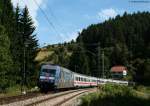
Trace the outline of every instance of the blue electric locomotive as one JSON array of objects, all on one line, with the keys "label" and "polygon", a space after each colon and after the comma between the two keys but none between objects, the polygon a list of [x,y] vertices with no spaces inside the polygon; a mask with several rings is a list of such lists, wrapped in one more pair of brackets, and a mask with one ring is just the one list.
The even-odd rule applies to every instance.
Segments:
[{"label": "blue electric locomotive", "polygon": [[44,64],[41,66],[41,70],[40,72],[38,85],[41,90],[42,91],[46,92],[51,89],[53,90],[54,89],[65,88],[69,88],[73,87],[73,81],[74,77],[73,76],[73,72],[69,70],[64,68],[57,65],[48,64]]}]

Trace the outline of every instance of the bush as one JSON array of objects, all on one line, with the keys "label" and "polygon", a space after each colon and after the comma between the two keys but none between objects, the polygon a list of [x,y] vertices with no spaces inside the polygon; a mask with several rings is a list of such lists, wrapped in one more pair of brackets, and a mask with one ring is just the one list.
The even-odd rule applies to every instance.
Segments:
[{"label": "bush", "polygon": [[107,84],[103,86],[102,86],[98,93],[97,92],[95,93],[90,94],[84,97],[82,97],[82,101],[81,106],[150,106],[150,98],[146,98],[148,99],[141,97],[137,96],[135,92],[131,87],[118,85]]},{"label": "bush", "polygon": [[133,91],[132,89],[124,85],[120,86],[113,84],[107,84],[104,86],[102,86],[101,90],[104,92],[108,95],[113,95],[111,96],[115,95],[113,96],[118,95],[127,95],[125,94],[131,95]]}]

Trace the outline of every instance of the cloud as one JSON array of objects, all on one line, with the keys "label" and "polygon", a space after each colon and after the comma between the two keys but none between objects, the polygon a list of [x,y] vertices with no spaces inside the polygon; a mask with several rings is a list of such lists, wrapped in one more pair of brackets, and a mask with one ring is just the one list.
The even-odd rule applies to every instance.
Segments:
[{"label": "cloud", "polygon": [[[19,1],[19,5],[21,8],[25,8],[24,7],[26,4],[29,10],[29,12],[32,17],[36,27],[37,25],[38,27],[38,22],[36,18],[37,18],[37,15],[39,7],[37,5],[38,3],[38,5],[42,7],[43,10],[44,8],[45,10],[46,6],[48,0],[16,0],[12,0],[13,5],[16,7],[16,6]],[[36,5],[35,1],[37,2],[37,3]]]},{"label": "cloud", "polygon": [[102,21],[110,19],[108,18],[113,18],[121,12],[122,11],[115,10],[117,9],[110,8],[108,9],[102,9],[98,14],[98,18]]}]

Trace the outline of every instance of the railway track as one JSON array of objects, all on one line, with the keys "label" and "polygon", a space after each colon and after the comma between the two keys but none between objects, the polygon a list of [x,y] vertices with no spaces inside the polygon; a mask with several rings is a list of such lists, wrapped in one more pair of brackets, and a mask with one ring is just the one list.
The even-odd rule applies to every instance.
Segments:
[{"label": "railway track", "polygon": [[25,100],[17,102],[14,102],[9,104],[5,104],[2,106],[59,106],[63,104],[69,100],[75,97],[85,93],[86,92],[88,92],[94,89],[90,88],[87,88],[89,89],[84,89],[72,90],[61,92],[52,94],[48,94],[46,95],[40,96]]}]

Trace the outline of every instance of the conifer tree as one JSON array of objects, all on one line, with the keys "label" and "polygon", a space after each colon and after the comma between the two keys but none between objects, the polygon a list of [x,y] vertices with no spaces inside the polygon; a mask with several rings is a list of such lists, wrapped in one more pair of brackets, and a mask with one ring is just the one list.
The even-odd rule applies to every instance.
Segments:
[{"label": "conifer tree", "polygon": [[25,69],[26,73],[26,81],[30,83],[28,83],[29,86],[32,82],[31,81],[35,82],[35,79],[32,78],[36,77],[33,75],[37,74],[35,72],[35,60],[34,60],[36,56],[37,52],[37,48],[38,46],[36,36],[34,33],[35,29],[35,27],[31,17],[29,14],[29,12],[27,6],[25,6],[24,10],[23,8],[21,19],[20,18],[21,29],[20,34],[21,32],[21,39],[19,39],[23,42],[21,43],[22,47],[23,51],[22,49],[23,56],[22,57],[24,58],[26,62],[22,64],[22,68],[23,67],[25,63],[26,71]]},{"label": "conifer tree", "polygon": [[11,73],[12,67],[11,69],[12,65],[12,60],[11,58],[9,49],[10,45],[10,41],[5,31],[4,26],[3,28],[0,24],[0,83],[1,81],[0,86],[0,91],[3,90],[4,90],[8,87],[13,83],[13,79],[11,74],[13,73]]},{"label": "conifer tree", "polygon": [[23,61],[22,63],[23,59],[22,54],[23,54],[22,47],[23,46],[22,43],[21,27],[20,19],[21,17],[21,13],[18,4],[16,8],[15,7],[14,16],[14,30],[13,37],[14,35],[13,40],[13,45],[14,45],[11,51],[12,51],[12,55],[13,55],[12,57],[14,61],[13,61],[14,63],[14,67],[13,65],[15,72],[14,74],[16,77],[15,76],[16,84],[20,84],[22,79],[21,73],[22,73],[21,69],[22,65]]}]

